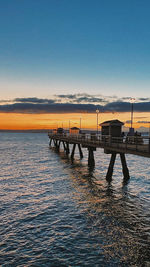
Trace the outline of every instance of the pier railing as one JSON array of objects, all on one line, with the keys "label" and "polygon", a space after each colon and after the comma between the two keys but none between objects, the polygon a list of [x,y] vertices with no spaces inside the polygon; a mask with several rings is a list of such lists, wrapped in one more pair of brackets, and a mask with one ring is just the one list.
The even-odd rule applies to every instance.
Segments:
[{"label": "pier railing", "polygon": [[49,137],[71,143],[79,143],[83,146],[89,146],[106,148],[115,150],[116,149],[120,150],[122,149],[129,152],[139,152],[143,153],[150,154],[150,138],[147,136],[131,136],[117,137],[113,137],[109,135],[96,135],[84,134],[86,135],[80,134],[76,135],[67,133],[59,134],[48,133]]}]

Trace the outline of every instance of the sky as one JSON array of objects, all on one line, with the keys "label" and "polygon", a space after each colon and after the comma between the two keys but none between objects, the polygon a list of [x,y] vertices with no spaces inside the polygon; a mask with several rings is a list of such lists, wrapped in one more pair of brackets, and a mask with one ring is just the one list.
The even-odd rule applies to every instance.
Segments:
[{"label": "sky", "polygon": [[134,106],[134,122],[136,127],[149,127],[150,115],[150,21],[149,13],[150,0],[128,0],[124,1],[116,0],[35,0],[0,0],[0,117],[0,129],[7,129],[50,128],[64,123],[67,127],[69,118],[77,125],[81,116],[85,118],[85,128],[95,128],[95,109],[100,108],[100,121],[115,118],[125,121],[127,128],[130,124],[130,112],[131,108],[130,99],[135,97]]}]

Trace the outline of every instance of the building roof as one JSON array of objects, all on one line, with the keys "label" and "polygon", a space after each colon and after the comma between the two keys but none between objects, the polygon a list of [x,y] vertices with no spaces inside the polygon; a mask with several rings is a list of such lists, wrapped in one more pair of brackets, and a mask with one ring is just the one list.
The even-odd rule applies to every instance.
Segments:
[{"label": "building roof", "polygon": [[76,127],[72,127],[71,130],[80,130],[80,129]]},{"label": "building roof", "polygon": [[100,126],[111,126],[109,125],[115,126],[119,126],[124,125],[124,123],[116,119],[117,120],[112,120],[106,121],[100,124]]}]

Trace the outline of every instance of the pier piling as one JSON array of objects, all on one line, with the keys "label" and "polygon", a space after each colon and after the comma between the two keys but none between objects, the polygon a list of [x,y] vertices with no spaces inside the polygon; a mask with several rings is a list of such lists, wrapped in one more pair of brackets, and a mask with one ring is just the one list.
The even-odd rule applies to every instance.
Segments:
[{"label": "pier piling", "polygon": [[50,138],[49,147],[51,147],[52,139],[51,140]]},{"label": "pier piling", "polygon": [[83,154],[80,144],[78,144],[79,152],[81,160],[83,158]]},{"label": "pier piling", "polygon": [[116,153],[112,153],[111,156],[111,157],[108,169],[106,177],[107,180],[111,180],[112,178],[113,170],[115,162],[116,157]]},{"label": "pier piling", "polygon": [[95,166],[94,152],[95,149],[91,148],[90,146],[88,149],[88,166]]},{"label": "pier piling", "polygon": [[67,141],[66,144],[66,155],[69,155],[70,151],[69,147],[69,143]]},{"label": "pier piling", "polygon": [[120,153],[120,157],[122,165],[122,169],[124,178],[126,180],[130,178],[129,173],[129,172],[126,161],[125,154],[124,153]]},{"label": "pier piling", "polygon": [[73,147],[71,155],[71,159],[75,158],[74,157],[75,150],[76,146],[76,144],[73,144]]}]

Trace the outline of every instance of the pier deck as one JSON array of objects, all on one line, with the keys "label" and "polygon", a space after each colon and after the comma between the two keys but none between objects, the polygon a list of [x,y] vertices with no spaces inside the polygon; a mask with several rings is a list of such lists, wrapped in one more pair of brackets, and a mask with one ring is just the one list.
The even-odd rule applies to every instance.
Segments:
[{"label": "pier deck", "polygon": [[79,144],[83,147],[86,148],[90,147],[95,148],[103,148],[105,153],[105,150],[108,154],[110,150],[111,151],[118,153],[133,154],[138,156],[149,157],[150,159],[150,138],[148,137],[143,137],[143,143],[138,143],[138,138],[134,140],[134,142],[129,141],[125,141],[125,139],[118,138],[113,138],[107,137],[107,139],[104,138],[106,137],[100,137],[95,140],[91,140],[89,135],[84,138],[81,137],[83,136],[78,135],[74,136],[69,135],[65,135],[53,134],[49,133],[48,135],[50,139],[54,139],[62,142],[66,142],[70,144]]}]

